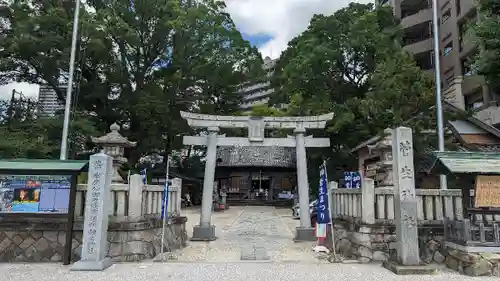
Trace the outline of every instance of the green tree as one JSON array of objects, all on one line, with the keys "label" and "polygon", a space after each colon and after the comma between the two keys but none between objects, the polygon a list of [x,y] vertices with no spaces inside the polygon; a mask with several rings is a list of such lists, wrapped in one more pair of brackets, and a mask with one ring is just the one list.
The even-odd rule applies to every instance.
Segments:
[{"label": "green tree", "polygon": [[[1,102],[0,107],[0,135],[0,158],[59,158],[60,141],[62,130],[62,116],[58,116],[50,119],[42,118],[36,118],[37,102],[31,99],[19,98],[21,99],[13,99],[9,102]],[[84,153],[93,147],[89,140],[89,136],[98,134],[89,118],[80,114],[73,114],[70,124],[70,133],[68,137],[68,141],[70,146],[69,154],[76,158],[79,154]]]},{"label": "green tree", "polygon": [[[86,2],[87,9],[82,8],[76,79],[79,89],[75,95],[75,101],[79,110],[96,117],[94,121],[98,130],[104,131],[115,121],[129,126],[121,133],[133,140],[138,141],[138,146],[128,158],[133,164],[143,155],[154,153],[165,154],[181,145],[177,136],[184,134],[190,130],[180,117],[179,110],[229,114],[235,110],[238,97],[235,93],[237,86],[250,76],[257,74],[262,62],[257,50],[241,37],[228,14],[224,12],[224,5],[222,1],[130,0],[105,1],[93,0]],[[0,72],[7,73],[4,82],[12,80],[43,83],[47,83],[55,88],[60,99],[64,100],[65,93],[58,83],[67,76],[70,41],[74,7],[64,0],[14,0],[3,9],[0,18],[0,29],[4,38],[0,43]]]},{"label": "green tree", "polygon": [[[414,128],[417,133],[430,128],[434,115],[431,108],[434,102],[433,79],[417,67],[412,57],[403,51],[400,44],[402,35],[398,21],[389,7],[374,8],[372,4],[367,5],[351,3],[348,7],[340,10],[331,16],[314,16],[307,30],[291,41],[279,60],[272,84],[276,90],[272,102],[289,102],[288,113],[292,115],[316,115],[332,112],[336,115],[333,120],[327,124],[326,130],[315,132],[315,137],[330,137],[332,150],[311,150],[308,166],[316,172],[311,171],[311,175],[318,174],[317,168],[325,158],[336,159],[329,162],[331,176],[337,178],[343,170],[357,167],[357,163],[349,151],[363,141],[382,132],[386,128],[404,124]],[[318,180],[313,176],[310,181],[315,184]]]},{"label": "green tree", "polygon": [[476,36],[480,47],[480,51],[477,62],[477,66],[480,74],[485,76],[490,87],[497,92],[500,90],[500,1],[496,0],[478,0],[478,19],[472,29]]}]

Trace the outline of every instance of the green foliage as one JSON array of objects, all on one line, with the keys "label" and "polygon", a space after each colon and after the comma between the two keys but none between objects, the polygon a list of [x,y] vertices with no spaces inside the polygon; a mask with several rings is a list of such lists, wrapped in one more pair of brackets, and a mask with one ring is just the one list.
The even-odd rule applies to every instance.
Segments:
[{"label": "green foliage", "polygon": [[253,107],[251,112],[247,115],[259,117],[266,116],[272,116],[276,117],[285,116],[285,112],[275,108],[271,107],[270,107],[267,105],[259,105]]},{"label": "green foliage", "polygon": [[[178,135],[189,133],[190,129],[180,116],[179,111],[184,110],[206,113],[230,114],[236,110],[239,96],[235,94],[237,86],[250,77],[260,75],[262,61],[256,49],[243,39],[228,14],[222,1],[130,0],[107,1],[93,0],[85,2],[86,7],[81,10],[80,39],[78,43],[76,81],[80,89],[74,100],[79,111],[95,117],[96,130],[106,131],[113,122],[129,125],[121,133],[133,141],[138,141],[138,147],[128,157],[133,165],[141,156],[153,153],[167,154],[170,150],[182,147]],[[0,12],[0,18],[0,72],[6,74],[0,84],[15,80],[38,83],[44,82],[55,88],[60,99],[64,101],[65,93],[58,83],[67,73],[74,7],[71,1],[15,0]]]},{"label": "green foliage", "polygon": [[[60,150],[60,140],[62,133],[63,120],[61,116],[51,119],[35,118],[36,101],[26,99],[12,99],[11,103],[3,102],[2,111],[11,113],[0,118],[0,146],[0,158],[21,158],[58,159]],[[70,150],[68,154],[76,158],[79,153],[87,151],[91,146],[88,141],[90,136],[98,134],[94,128],[92,121],[87,117],[80,114],[74,114],[70,126],[70,132],[68,139]]]},{"label": "green foliage", "polygon": [[500,1],[496,0],[477,0],[479,16],[476,23],[473,28],[472,28],[478,40],[480,47],[480,51],[477,63],[479,74],[484,75],[492,89],[497,92],[500,90]]},{"label": "green foliage", "polygon": [[[351,3],[348,7],[340,10],[331,16],[314,16],[308,29],[290,42],[288,48],[280,57],[272,83],[276,91],[272,102],[289,102],[288,115],[316,115],[333,112],[335,116],[324,131],[314,132],[316,137],[330,137],[332,149],[313,151],[309,158],[310,175],[318,174],[318,167],[324,159],[329,159],[329,174],[332,179],[341,177],[341,172],[347,169],[357,169],[356,155],[351,155],[350,150],[362,142],[382,132],[386,128],[401,125],[412,127],[416,134],[415,138],[421,142],[422,150],[429,143],[421,131],[434,128],[435,121],[432,107],[434,103],[433,79],[417,67],[412,57],[403,51],[400,44],[401,34],[398,20],[394,17],[390,7],[373,8],[371,4],[367,5]],[[314,176],[310,179],[313,185],[317,180]]]}]

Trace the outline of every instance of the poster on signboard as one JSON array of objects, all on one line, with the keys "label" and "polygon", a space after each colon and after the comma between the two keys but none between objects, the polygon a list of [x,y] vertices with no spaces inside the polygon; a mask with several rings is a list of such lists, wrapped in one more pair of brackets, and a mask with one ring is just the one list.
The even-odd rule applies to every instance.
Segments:
[{"label": "poster on signboard", "polygon": [[68,213],[71,187],[71,176],[45,175],[0,175],[0,213],[58,213],[63,214]]},{"label": "poster on signboard", "polygon": [[500,208],[500,176],[486,175],[480,175],[476,178],[475,201],[475,208],[485,207]]}]

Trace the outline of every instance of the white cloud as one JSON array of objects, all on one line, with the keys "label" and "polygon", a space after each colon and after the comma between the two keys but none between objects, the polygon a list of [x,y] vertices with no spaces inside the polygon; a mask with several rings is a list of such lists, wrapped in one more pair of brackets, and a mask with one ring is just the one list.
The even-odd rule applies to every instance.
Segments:
[{"label": "white cloud", "polygon": [[18,92],[21,92],[24,96],[29,97],[35,97],[35,99],[38,95],[39,85],[26,83],[11,83],[9,84],[0,86],[0,100],[5,100],[10,99],[12,92],[14,89]]},{"label": "white cloud", "polygon": [[227,9],[239,30],[244,33],[251,35],[265,34],[274,38],[270,41],[259,48],[263,56],[269,56],[276,59],[287,46],[288,42],[306,29],[310,20],[314,14],[332,15],[335,11],[347,6],[351,2],[367,3],[374,2],[373,0],[359,0],[355,1],[345,0],[226,0]]}]

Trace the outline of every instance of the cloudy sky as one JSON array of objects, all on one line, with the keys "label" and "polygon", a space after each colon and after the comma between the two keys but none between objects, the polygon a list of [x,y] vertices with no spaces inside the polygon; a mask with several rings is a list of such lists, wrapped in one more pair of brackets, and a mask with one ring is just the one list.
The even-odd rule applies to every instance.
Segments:
[{"label": "cloudy sky", "polygon": [[[243,35],[245,39],[249,40],[252,44],[258,47],[264,57],[268,56],[272,58],[277,58],[286,47],[288,42],[307,28],[310,20],[314,14],[322,14],[329,15],[334,13],[335,11],[348,5],[349,2],[357,2],[364,3],[373,2],[373,0],[262,0],[226,0],[228,11],[231,15],[236,25]],[[9,98],[13,89],[23,92],[24,95],[37,97],[38,92],[38,86],[25,83],[16,83],[3,86],[0,86],[0,99],[4,99]]]}]

